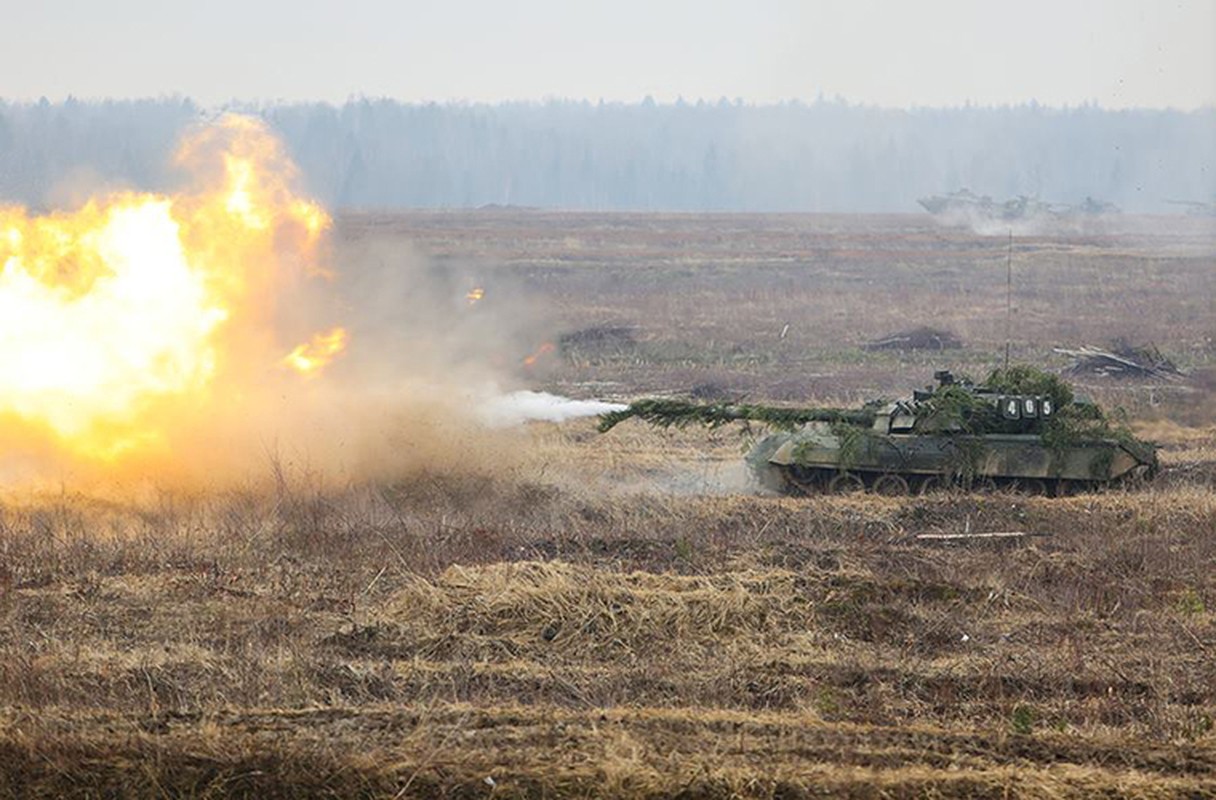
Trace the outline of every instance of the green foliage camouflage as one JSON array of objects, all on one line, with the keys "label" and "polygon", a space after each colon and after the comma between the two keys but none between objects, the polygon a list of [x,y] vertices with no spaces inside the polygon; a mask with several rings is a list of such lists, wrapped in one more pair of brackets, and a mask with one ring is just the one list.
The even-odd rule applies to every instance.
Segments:
[{"label": "green foliage camouflage", "polygon": [[[1067,447],[1084,440],[1103,439],[1121,440],[1132,438],[1125,426],[1109,419],[1098,406],[1085,402],[1078,402],[1071,387],[1057,375],[1026,365],[1016,365],[1008,368],[994,370],[983,383],[976,387],[967,380],[939,387],[928,400],[922,402],[916,412],[925,430],[957,430],[978,435],[994,433],[1019,433],[1024,429],[1021,420],[1005,420],[991,401],[992,395],[1025,395],[1049,397],[1055,409],[1053,416],[1044,422],[1040,432],[1046,445]],[[987,395],[975,394],[974,388],[985,388]]]},{"label": "green foliage camouflage", "polygon": [[739,421],[760,423],[780,430],[791,430],[811,422],[830,422],[864,426],[872,424],[876,410],[870,405],[857,410],[813,408],[787,408],[747,404],[726,404],[722,403],[704,404],[672,399],[645,399],[634,402],[624,410],[611,412],[601,415],[598,430],[605,433],[627,419],[637,418],[660,428],[683,428],[695,423],[712,428]]},{"label": "green foliage camouflage", "polygon": [[938,387],[929,399],[922,401],[915,409],[919,430],[925,432],[946,432],[953,431],[976,432],[990,430],[1000,422],[999,414],[992,405],[966,388],[965,384],[956,383]]},{"label": "green foliage camouflage", "polygon": [[1057,409],[1062,409],[1073,404],[1074,394],[1070,386],[1057,375],[1026,365],[1015,365],[1007,368],[999,368],[992,371],[983,385],[987,388],[1002,394],[1036,395],[1049,397]]},{"label": "green foliage camouflage", "polygon": [[831,429],[839,444],[839,457],[842,468],[850,468],[858,462],[863,452],[867,438],[870,434],[869,428],[840,422],[836,422],[831,424]]}]

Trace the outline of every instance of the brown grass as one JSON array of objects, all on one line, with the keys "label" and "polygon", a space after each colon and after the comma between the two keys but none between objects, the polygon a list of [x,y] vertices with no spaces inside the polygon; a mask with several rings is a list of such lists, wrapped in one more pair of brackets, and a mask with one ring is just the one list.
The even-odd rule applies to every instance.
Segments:
[{"label": "brown grass", "polygon": [[[1210,406],[1199,390],[1175,406],[1145,407],[1138,426],[1166,446],[1167,475],[1153,489],[1058,499],[949,494],[921,498],[825,497],[794,500],[749,494],[733,481],[742,443],[735,432],[656,432],[632,423],[599,437],[589,421],[531,428],[532,447],[510,468],[415,476],[407,481],[327,487],[287,474],[268,490],[152,495],[116,503],[72,494],[10,497],[0,510],[0,797],[326,796],[881,797],[1216,797],[1216,494]],[[651,311],[706,288],[663,255],[701,248],[746,258],[774,247],[892,253],[914,265],[989,245],[887,220],[876,234],[846,220],[817,221],[829,230],[802,231],[803,220],[764,219],[757,231],[725,233],[683,218],[656,232],[630,219],[624,230],[586,233],[577,270],[619,263],[652,277]],[[551,364],[550,387],[574,387],[602,367],[630,395],[673,373],[672,361],[639,359],[636,381],[619,353],[599,364]],[[847,399],[853,381],[907,384],[888,354],[825,369],[823,394]],[[763,350],[747,305],[697,309],[730,347],[753,356]],[[1060,264],[1095,270],[1111,252],[1152,245],[1099,239],[1037,243]],[[583,311],[624,301],[590,292],[594,278],[526,267],[551,280],[540,289]],[[829,347],[803,340],[812,353],[731,372],[725,377],[770,398],[790,365]],[[1025,530],[1042,536],[1011,542],[929,546],[916,533]],[[515,240],[531,216],[502,218],[503,232],[474,214],[468,248]],[[1160,328],[1167,351],[1200,326],[1184,309]],[[1158,242],[1172,269],[1186,271],[1193,242],[1180,235]],[[642,320],[655,339],[683,336],[680,318]],[[858,309],[870,284],[857,282],[848,298]],[[845,265],[829,296],[854,281]],[[559,218],[553,253],[569,248]],[[697,360],[706,343],[689,375],[723,374]],[[520,252],[546,252],[529,239]]]},{"label": "brown grass", "polygon": [[[948,495],[926,499],[830,498],[796,501],[740,496],[579,497],[559,488],[482,482],[473,501],[460,481],[436,478],[433,484],[353,489],[337,493],[194,499],[163,508],[103,507],[75,498],[6,510],[0,651],[0,743],[10,796],[78,794],[351,794],[473,792],[490,775],[501,793],[666,794],[689,784],[697,794],[775,796],[800,786],[870,797],[884,785],[896,793],[1110,792],[1149,796],[1202,790],[1216,780],[1216,674],[1210,654],[1215,642],[1216,499],[1196,487],[1056,500]],[[1032,544],[934,548],[914,541],[915,532],[958,529],[964,519],[980,530],[1019,527],[1051,535]]]}]

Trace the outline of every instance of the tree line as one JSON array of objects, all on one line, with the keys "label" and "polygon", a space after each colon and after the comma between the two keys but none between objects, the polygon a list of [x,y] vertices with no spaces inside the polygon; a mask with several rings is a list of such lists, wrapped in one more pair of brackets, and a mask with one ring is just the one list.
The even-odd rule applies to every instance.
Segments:
[{"label": "tree line", "polygon": [[[230,109],[261,116],[276,130],[299,165],[308,191],[329,206],[338,209],[458,208],[494,205],[596,210],[879,212],[917,211],[916,198],[965,188],[1000,199],[1023,194],[1056,203],[1079,203],[1088,197],[1114,203],[1130,213],[1179,211],[1168,200],[1211,201],[1216,193],[1216,110],[1108,110],[1089,105],[1062,109],[1030,104],[1000,107],[887,109],[829,99],[758,106],[735,101],[622,104],[573,101],[484,104],[410,104],[391,100],[353,99],[343,104],[270,104]],[[180,178],[169,164],[176,140],[185,128],[214,113],[180,97],[142,100],[0,103],[0,200],[41,208],[64,206],[99,188],[125,187],[164,190]]]}]

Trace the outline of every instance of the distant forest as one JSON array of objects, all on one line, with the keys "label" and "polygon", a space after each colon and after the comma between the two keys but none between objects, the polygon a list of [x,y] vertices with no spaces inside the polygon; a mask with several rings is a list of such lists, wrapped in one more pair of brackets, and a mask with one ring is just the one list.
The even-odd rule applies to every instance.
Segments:
[{"label": "distant forest", "polygon": [[[1211,201],[1216,194],[1216,108],[1192,112],[1152,110],[1114,111],[1087,106],[1059,110],[1036,105],[900,110],[853,105],[837,100],[757,106],[737,102],[612,104],[568,101],[490,104],[415,104],[361,98],[343,104],[283,104],[232,109],[262,116],[282,135],[313,194],[334,209],[442,208],[499,205],[592,210],[696,210],[890,212],[917,211],[916,198],[964,188],[999,199],[1025,194],[1050,202],[1078,203],[1089,197],[1112,202],[1129,212],[1180,212],[1169,200]],[[209,113],[186,99],[0,104],[0,201],[44,209],[77,202],[83,193],[111,187],[169,189],[175,177],[167,165],[179,132]]]}]

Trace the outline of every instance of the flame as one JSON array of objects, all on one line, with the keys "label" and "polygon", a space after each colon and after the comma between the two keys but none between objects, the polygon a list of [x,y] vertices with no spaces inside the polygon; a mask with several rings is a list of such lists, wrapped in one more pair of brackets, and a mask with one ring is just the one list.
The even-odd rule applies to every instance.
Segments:
[{"label": "flame", "polygon": [[526,367],[532,367],[544,356],[556,350],[556,345],[551,342],[545,342],[540,345],[536,351],[525,358],[522,363]]},{"label": "flame", "polygon": [[[33,216],[19,207],[0,207],[0,434],[4,444],[37,440],[74,456],[109,462],[132,454],[171,447],[173,430],[187,428],[189,415],[204,415],[214,397],[239,398],[258,382],[285,349],[274,343],[274,304],[283,286],[322,273],[316,265],[315,248],[332,221],[321,207],[291,192],[296,172],[263,124],[247,117],[227,116],[189,136],[179,150],[177,163],[197,177],[197,186],[180,194],[122,193],[94,199],[76,211]],[[293,367],[313,375],[346,345],[346,332],[338,327],[292,352]],[[297,353],[309,368],[293,363]]]},{"label": "flame", "polygon": [[469,305],[474,305],[483,298],[485,294],[485,290],[480,287],[475,287],[468,292],[465,297]]},{"label": "flame", "polygon": [[332,330],[314,335],[309,342],[296,347],[283,359],[283,363],[306,377],[314,377],[340,353],[345,349],[348,337],[347,330],[335,326]]}]

